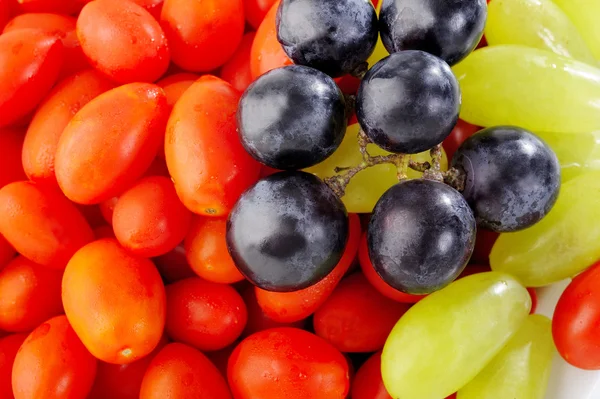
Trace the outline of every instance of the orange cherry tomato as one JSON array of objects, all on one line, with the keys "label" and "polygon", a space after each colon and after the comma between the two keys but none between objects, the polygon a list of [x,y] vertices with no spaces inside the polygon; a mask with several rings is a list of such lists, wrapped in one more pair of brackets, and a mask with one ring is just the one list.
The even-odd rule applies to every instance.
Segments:
[{"label": "orange cherry tomato", "polygon": [[242,38],[244,30],[243,0],[205,0],[201,1],[191,0],[164,0],[161,16],[161,24],[168,39],[173,62],[185,70],[196,72],[206,72],[214,70],[225,63],[234,53]]},{"label": "orange cherry tomato", "polygon": [[69,323],[65,315],[55,317],[45,322],[35,329],[24,341],[15,358],[12,373],[12,382],[13,392],[16,399],[35,399],[42,398],[65,399],[85,399],[90,391],[93,383],[96,372],[97,362],[84,346]]},{"label": "orange cherry tomato", "polygon": [[18,129],[4,128],[0,128],[0,149],[2,149],[2,156],[0,156],[0,188],[1,188],[8,184],[13,182],[27,179],[21,161],[21,154],[25,135],[22,130]]},{"label": "orange cherry tomato", "polygon": [[267,330],[253,334],[240,343],[230,357],[228,368],[228,381],[234,397],[240,399],[273,398],[300,399],[344,399],[349,392],[349,369],[347,360],[338,350],[321,338],[304,330],[283,327]]},{"label": "orange cherry tomato", "polygon": [[284,323],[289,323],[304,319],[312,314],[324,303],[353,263],[355,259],[361,234],[361,229],[360,220],[357,214],[349,214],[349,236],[344,253],[336,266],[331,273],[318,283],[310,287],[294,292],[271,292],[255,287],[255,293],[259,304],[266,316],[276,321]]},{"label": "orange cherry tomato", "polygon": [[0,116],[0,127],[7,126],[19,121],[35,108],[56,82],[63,64],[63,45],[59,38],[39,30],[27,29],[21,29],[0,35]]},{"label": "orange cherry tomato", "polygon": [[218,370],[204,354],[189,346],[179,343],[171,343],[162,349],[151,362],[146,372],[142,382],[141,392],[139,398],[144,399],[232,399],[225,380]]},{"label": "orange cherry tomato", "polygon": [[6,239],[20,254],[41,265],[59,269],[63,269],[73,254],[83,246],[93,240],[92,229],[76,207],[57,191],[39,186],[34,183],[25,181],[12,183],[0,189],[0,232]]},{"label": "orange cherry tomato", "polygon": [[244,11],[246,19],[251,26],[256,30],[260,25],[271,8],[276,1],[277,0],[244,0]]},{"label": "orange cherry tomato", "polygon": [[153,161],[159,148],[168,115],[165,93],[156,85],[144,83],[132,83],[114,89],[100,95],[88,103],[74,116],[61,135],[55,157],[55,172],[58,183],[65,195],[74,202],[85,204],[99,203],[120,194],[132,185],[146,171]]},{"label": "orange cherry tomato", "polygon": [[250,67],[250,58],[252,45],[255,36],[255,32],[250,32],[245,34],[234,55],[222,66],[220,73],[220,77],[231,84],[236,89],[241,92],[244,92],[248,86],[252,83],[253,79]]},{"label": "orange cherry tomato", "polygon": [[15,257],[16,251],[4,237],[0,233],[0,270],[11,260]]},{"label": "orange cherry tomato", "polygon": [[277,39],[277,34],[275,21],[279,2],[278,0],[271,8],[258,28],[251,50],[250,62],[252,77],[254,79],[271,70],[279,67],[294,64],[284,51]]},{"label": "orange cherry tomato", "polygon": [[120,364],[131,363],[151,353],[160,341],[164,329],[166,304],[164,287],[158,272],[150,260],[132,255],[111,239],[101,239],[85,246],[74,255],[66,267],[62,284],[62,298],[65,312],[75,331],[89,351],[98,359],[109,363]]},{"label": "orange cherry tomato", "polygon": [[216,77],[207,75],[196,81],[181,97],[174,107],[168,122],[165,143],[166,162],[179,196],[186,207],[196,214],[212,216],[226,216],[242,193],[259,179],[260,165],[245,151],[238,136],[236,124],[236,114],[240,93],[226,82]]},{"label": "orange cherry tomato", "polygon": [[381,350],[371,356],[359,369],[354,378],[351,391],[351,398],[370,399],[393,399],[386,390],[382,380],[381,369]]},{"label": "orange cherry tomato", "polygon": [[226,237],[226,224],[227,222],[225,218],[209,218],[197,216],[193,220],[192,225],[184,241],[184,245],[188,262],[194,272],[199,276],[206,280],[218,283],[229,284],[243,280],[244,276],[240,273],[231,257],[227,248]]},{"label": "orange cherry tomato", "polygon": [[55,174],[55,155],[60,137],[63,131],[76,113],[91,100],[114,87],[113,83],[94,70],[86,70],[63,80],[56,86],[38,108],[28,128],[23,146],[22,157],[23,166],[29,179],[38,183],[58,187]]},{"label": "orange cherry tomato", "polygon": [[168,283],[172,283],[177,281],[196,276],[196,275],[187,262],[185,249],[183,245],[179,245],[166,254],[157,257],[153,259],[156,266],[164,281]]},{"label": "orange cherry tomato", "polygon": [[245,327],[247,320],[247,310],[244,302],[239,293],[229,285],[208,282],[196,277],[192,277],[166,286],[167,304],[167,310],[166,331],[169,337],[178,342],[185,343],[203,351],[210,351],[222,349],[234,342],[241,334]]},{"label": "orange cherry tomato", "polygon": [[37,264],[22,256],[18,256],[6,265],[0,272],[0,329],[11,332],[29,332],[48,319],[63,313],[63,308],[61,298],[61,291],[62,271],[54,270]]},{"label": "orange cherry tomato", "polygon": [[77,21],[77,35],[84,53],[88,58],[93,66],[114,80],[120,83],[143,82],[153,82],[160,78],[166,71],[169,65],[170,57],[169,49],[165,35],[157,20],[141,6],[133,2],[124,0],[95,0],[84,6]]},{"label": "orange cherry tomato", "polygon": [[47,13],[70,14],[75,14],[81,9],[81,5],[75,0],[17,0],[20,12],[33,13]]},{"label": "orange cherry tomato", "polygon": [[6,399],[10,399],[14,398],[12,388],[12,384],[11,380],[13,364],[17,353],[22,344],[29,334],[21,333],[17,334],[9,335],[0,339],[0,397]]}]

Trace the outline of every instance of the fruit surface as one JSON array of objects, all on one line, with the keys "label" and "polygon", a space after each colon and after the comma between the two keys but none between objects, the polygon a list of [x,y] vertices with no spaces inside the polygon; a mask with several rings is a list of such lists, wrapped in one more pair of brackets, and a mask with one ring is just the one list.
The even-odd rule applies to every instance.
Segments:
[{"label": "fruit surface", "polygon": [[12,388],[12,370],[14,361],[18,351],[25,339],[27,338],[28,334],[24,333],[10,335],[0,338],[0,396],[3,398],[12,399],[14,398]]},{"label": "fruit surface", "polygon": [[595,22],[593,15],[600,10],[600,4],[594,2],[590,3],[582,0],[575,0],[571,1],[567,0],[553,0],[573,22],[579,32],[590,49],[596,60],[600,60],[600,28]]}]

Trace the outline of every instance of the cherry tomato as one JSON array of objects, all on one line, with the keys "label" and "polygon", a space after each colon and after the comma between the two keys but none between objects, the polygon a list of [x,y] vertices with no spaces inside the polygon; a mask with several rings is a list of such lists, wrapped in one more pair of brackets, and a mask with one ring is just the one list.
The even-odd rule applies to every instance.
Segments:
[{"label": "cherry tomato", "polygon": [[245,34],[234,55],[222,66],[220,73],[220,77],[231,84],[236,89],[241,92],[245,91],[247,87],[251,84],[253,80],[250,67],[250,57],[252,44],[255,36],[255,32],[250,32]]},{"label": "cherry tomato", "polygon": [[77,0],[17,0],[21,12],[32,13],[47,13],[70,14],[76,14],[81,8],[81,6]]},{"label": "cherry tomato", "polygon": [[0,189],[0,232],[13,247],[21,254],[31,260],[44,266],[60,269],[64,269],[68,261],[75,252],[93,239],[92,229],[76,207],[58,192],[52,189],[41,187],[31,182],[14,182]]},{"label": "cherry tomato", "polygon": [[107,223],[109,223],[112,227],[112,221],[113,217],[114,209],[118,201],[119,197],[113,197],[104,201],[99,204],[99,208],[103,217]]},{"label": "cherry tomato", "polygon": [[209,352],[206,355],[219,371],[223,377],[223,378],[227,379],[227,367],[229,359],[232,353],[235,349],[237,345],[237,342],[223,349],[217,351]]},{"label": "cherry tomato", "polygon": [[243,0],[205,0],[201,1],[191,0],[165,0],[161,16],[161,23],[169,42],[173,62],[185,70],[196,72],[207,72],[215,69],[224,64],[234,53],[242,38],[244,30]]},{"label": "cherry tomato", "polygon": [[174,107],[168,122],[165,144],[167,166],[174,181],[177,192],[184,205],[194,213],[209,216],[226,216],[241,194],[245,190],[258,180],[261,165],[246,152],[241,143],[236,130],[236,114],[240,93],[226,82],[213,76],[207,75],[196,81],[181,97]]},{"label": "cherry tomato", "polygon": [[244,11],[245,17],[247,21],[254,29],[258,28],[273,5],[277,0],[244,0]]},{"label": "cherry tomato", "polygon": [[104,238],[116,239],[114,232],[111,226],[105,225],[104,226],[100,226],[94,229],[94,235],[96,240],[98,240]]},{"label": "cherry tomato", "polygon": [[[164,0],[130,0],[133,2],[143,7],[152,14],[152,16],[159,20]],[[88,3],[93,0],[75,0],[83,5]]]},{"label": "cherry tomato", "polygon": [[453,155],[461,144],[468,138],[481,129],[480,127],[470,124],[466,122],[461,119],[460,118],[452,131],[448,137],[444,140],[443,145],[444,149],[449,160],[451,160]]},{"label": "cherry tomato", "polygon": [[354,214],[349,214],[349,236],[344,253],[336,266],[331,273],[318,283],[310,287],[294,292],[271,292],[256,287],[255,292],[257,300],[265,315],[275,321],[283,323],[292,323],[306,318],[312,314],[326,301],[347,271],[355,260],[361,233],[360,221],[358,215]]},{"label": "cherry tomato", "polygon": [[267,330],[253,334],[240,343],[230,357],[228,367],[228,381],[235,399],[276,398],[297,399],[344,399],[349,391],[349,370],[347,361],[340,352],[324,340],[304,330],[283,327]]},{"label": "cherry tomato", "polygon": [[106,224],[100,209],[98,205],[86,205],[76,204],[77,207],[87,221],[91,228],[96,228],[102,226]]},{"label": "cherry tomato", "polygon": [[179,245],[166,254],[160,256],[153,259],[156,266],[165,282],[170,283],[196,276],[196,275],[187,262],[185,249],[183,245]]},{"label": "cherry tomato", "polygon": [[9,399],[14,398],[12,388],[11,380],[13,364],[17,353],[22,344],[27,337],[28,334],[22,333],[9,335],[0,339],[0,397],[2,398]]},{"label": "cherry tomato", "polygon": [[489,256],[493,246],[499,235],[498,233],[488,230],[482,228],[478,228],[476,238],[475,247],[470,261],[481,264],[489,264]]},{"label": "cherry tomato", "polygon": [[0,0],[0,31],[1,31],[10,19],[11,13],[12,13],[11,4],[12,0]]},{"label": "cherry tomato", "polygon": [[160,78],[167,70],[170,60],[169,48],[163,31],[158,22],[152,15],[141,6],[130,1],[114,0],[96,0],[87,4],[82,10],[77,21],[77,36],[80,40],[83,51],[94,67],[119,83],[146,82],[153,82]]},{"label": "cherry tomato", "polygon": [[0,156],[0,188],[1,188],[10,183],[27,179],[21,161],[21,154],[23,146],[24,134],[20,129],[0,128],[0,149],[2,149],[2,156]]},{"label": "cherry tomato", "polygon": [[381,369],[381,350],[371,356],[359,369],[354,378],[351,391],[351,398],[370,399],[393,399],[386,390],[382,380]]},{"label": "cherry tomato", "polygon": [[132,185],[146,171],[153,161],[159,148],[168,115],[165,93],[157,86],[145,83],[132,83],[114,89],[100,95],[85,105],[73,118],[61,135],[55,156],[55,172],[58,183],[65,195],[74,202],[85,204],[99,203],[120,194]]},{"label": "cherry tomato", "polygon": [[15,257],[16,251],[4,237],[0,233],[0,270],[11,260]]},{"label": "cherry tomato", "polygon": [[52,398],[59,399],[82,399],[86,398],[91,389],[96,372],[97,362],[84,346],[69,323],[65,316],[57,316],[40,325],[25,339],[15,358],[12,373],[12,382],[13,392],[16,399]]},{"label": "cherry tomato", "polygon": [[531,307],[530,314],[534,314],[537,308],[538,299],[536,290],[535,289],[530,287],[531,288],[527,288],[528,293],[529,292],[531,299],[532,304]]},{"label": "cherry tomato", "polygon": [[22,157],[23,166],[29,179],[38,183],[58,187],[55,174],[55,155],[60,137],[63,131],[75,114],[85,105],[99,95],[113,88],[113,83],[94,70],[86,70],[63,80],[53,89],[37,110],[28,128],[23,146]]},{"label": "cherry tomato", "polygon": [[63,64],[63,45],[58,37],[33,29],[21,29],[0,35],[0,116],[0,127],[9,125],[18,121],[29,113],[35,108],[56,82]]},{"label": "cherry tomato", "polygon": [[232,399],[225,380],[218,370],[205,355],[193,348],[179,343],[171,343],[162,349],[151,362],[144,376],[139,399]]},{"label": "cherry tomato", "polygon": [[237,291],[230,286],[205,281],[199,278],[195,277],[176,282],[166,287],[167,301],[167,310],[166,331],[169,337],[178,342],[184,343],[204,351],[209,351],[222,349],[234,342],[241,334],[245,327],[247,320],[247,310],[243,300]]}]

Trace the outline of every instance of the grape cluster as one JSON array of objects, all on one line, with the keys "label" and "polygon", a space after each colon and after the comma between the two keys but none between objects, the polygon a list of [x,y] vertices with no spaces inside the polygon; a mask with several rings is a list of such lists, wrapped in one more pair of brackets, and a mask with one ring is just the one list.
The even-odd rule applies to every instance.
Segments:
[{"label": "grape cluster", "polygon": [[[440,145],[457,123],[461,104],[461,87],[449,66],[465,58],[481,39],[487,13],[486,0],[383,0],[379,22],[370,0],[281,0],[277,16],[277,37],[286,53],[297,65],[279,68],[264,74],[243,93],[238,112],[238,132],[249,155],[269,167],[286,170],[264,178],[242,195],[227,221],[227,245],[238,268],[253,284],[270,291],[294,291],[313,285],[326,276],[341,258],[348,235],[347,213],[340,199],[349,180],[362,169],[385,162],[397,165],[399,181],[379,198],[368,227],[368,251],[375,271],[391,286],[408,294],[428,294],[450,284],[463,270],[472,255],[477,225],[499,232],[519,231],[539,222],[556,202],[560,185],[560,169],[555,153],[539,138],[525,129],[512,126],[491,127],[472,136],[456,151],[450,171],[442,172],[439,167]],[[343,164],[337,177],[324,180],[297,170],[318,164],[328,158],[342,142],[353,105],[361,130],[358,138],[364,161],[354,169],[344,171]],[[356,98],[345,98],[333,79],[349,73],[362,78]],[[374,48],[379,32],[389,55],[365,71],[366,62]],[[433,162],[416,165],[407,161],[410,155],[431,149]],[[407,164],[425,171],[421,179],[406,180]],[[393,154],[386,156],[370,157],[366,147],[371,143]]]}]

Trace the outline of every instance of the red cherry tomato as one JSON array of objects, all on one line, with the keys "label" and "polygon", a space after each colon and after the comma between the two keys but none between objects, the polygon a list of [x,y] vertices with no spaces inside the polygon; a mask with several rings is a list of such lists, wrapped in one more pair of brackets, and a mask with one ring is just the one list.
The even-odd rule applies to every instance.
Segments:
[{"label": "red cherry tomato", "polygon": [[163,279],[166,283],[171,283],[192,277],[195,277],[196,275],[189,265],[186,258],[186,252],[184,246],[181,244],[168,253],[155,258],[153,260]]},{"label": "red cherry tomato", "polygon": [[534,314],[537,308],[538,300],[537,293],[535,289],[533,288],[527,288],[528,293],[529,292],[531,299],[532,304],[531,307],[530,314]]},{"label": "red cherry tomato", "polygon": [[29,13],[44,13],[73,14],[77,13],[80,10],[81,6],[76,0],[17,0],[19,11]]},{"label": "red cherry tomato", "polygon": [[9,335],[0,339],[0,397],[2,398],[9,399],[14,398],[12,388],[11,380],[13,364],[18,351],[28,334],[22,333],[18,334]]},{"label": "red cherry tomato", "polygon": [[219,371],[224,378],[227,379],[227,367],[229,359],[232,353],[235,349],[238,344],[235,343],[225,348],[217,351],[208,352],[207,356]]},{"label": "red cherry tomato", "polygon": [[105,225],[104,226],[100,226],[94,229],[94,236],[96,240],[102,239],[104,238],[113,239],[117,240],[116,239],[114,232],[111,226]]},{"label": "red cherry tomato", "polygon": [[20,129],[0,128],[0,149],[2,149],[2,156],[0,156],[0,188],[1,188],[10,183],[27,179],[21,161],[21,156],[25,134]]},{"label": "red cherry tomato", "polygon": [[470,261],[476,263],[485,265],[489,264],[489,256],[493,246],[499,235],[498,233],[488,230],[482,228],[478,228],[476,238],[475,247]]},{"label": "red cherry tomato", "polygon": [[468,138],[481,129],[480,127],[470,124],[460,119],[459,119],[457,123],[452,131],[448,137],[444,140],[443,145],[444,149],[449,160],[451,160],[453,155],[462,143]]},{"label": "red cherry tomato", "polygon": [[11,5],[12,0],[0,0],[0,30],[2,30],[9,20],[12,12]]},{"label": "red cherry tomato", "polygon": [[383,384],[381,372],[381,350],[371,356],[359,369],[355,376],[352,386],[351,395],[352,398],[368,399],[392,399]]},{"label": "red cherry tomato", "polygon": [[253,79],[250,66],[251,49],[255,36],[255,32],[251,32],[244,35],[234,55],[221,67],[220,77],[231,84],[236,89],[241,92],[244,92],[248,86],[252,83]]},{"label": "red cherry tomato", "polygon": [[16,251],[4,237],[0,233],[0,270],[11,260],[15,257]]},{"label": "red cherry tomato", "polygon": [[277,398],[296,399],[344,399],[349,391],[349,368],[345,357],[336,349],[324,340],[311,333],[293,328],[276,328],[256,333],[247,338],[239,344],[230,357],[228,367],[228,381],[235,399]]},{"label": "red cherry tomato", "polygon": [[273,5],[277,0],[244,0],[244,11],[247,22],[255,29],[257,29]]}]

